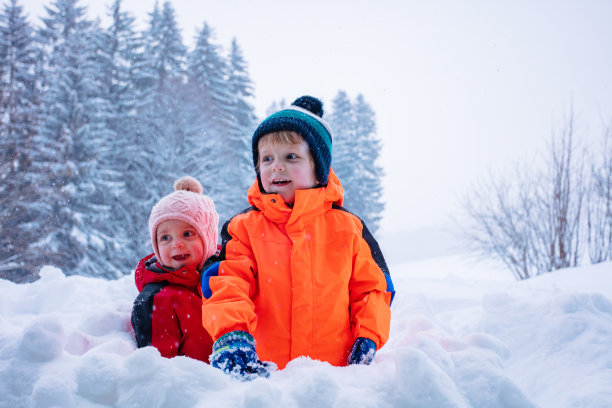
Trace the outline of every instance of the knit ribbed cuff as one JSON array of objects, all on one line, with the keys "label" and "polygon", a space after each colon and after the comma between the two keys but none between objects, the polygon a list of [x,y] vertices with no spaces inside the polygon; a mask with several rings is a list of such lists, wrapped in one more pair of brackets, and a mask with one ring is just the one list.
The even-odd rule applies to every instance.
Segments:
[{"label": "knit ribbed cuff", "polygon": [[239,344],[243,345],[247,345],[255,349],[256,344],[255,340],[252,335],[246,332],[242,331],[231,331],[222,336],[214,343],[213,348],[213,352],[225,347]]}]

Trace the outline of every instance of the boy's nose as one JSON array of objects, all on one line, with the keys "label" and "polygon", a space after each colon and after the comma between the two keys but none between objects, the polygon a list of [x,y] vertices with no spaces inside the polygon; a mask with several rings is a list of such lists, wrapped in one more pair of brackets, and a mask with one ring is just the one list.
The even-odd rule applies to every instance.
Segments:
[{"label": "boy's nose", "polygon": [[279,161],[275,161],[272,167],[273,171],[282,171],[284,169],[284,165]]}]

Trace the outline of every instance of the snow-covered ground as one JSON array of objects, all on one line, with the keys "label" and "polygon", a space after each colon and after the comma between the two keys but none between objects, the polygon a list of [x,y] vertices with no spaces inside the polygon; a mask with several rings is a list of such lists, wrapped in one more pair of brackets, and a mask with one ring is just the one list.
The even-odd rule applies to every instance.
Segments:
[{"label": "snow-covered ground", "polygon": [[132,275],[115,281],[64,275],[57,269],[45,267],[38,282],[19,285],[0,279],[0,407],[250,407],[556,407],[612,407],[612,263],[560,271],[524,282],[517,282],[498,265],[472,264],[456,255],[390,266],[397,293],[392,309],[391,340],[377,353],[375,365],[338,368],[303,357],[290,363],[285,370],[274,372],[271,377],[241,384],[204,363],[186,358],[163,359],[154,348],[136,349],[130,324],[130,309],[136,293]]}]

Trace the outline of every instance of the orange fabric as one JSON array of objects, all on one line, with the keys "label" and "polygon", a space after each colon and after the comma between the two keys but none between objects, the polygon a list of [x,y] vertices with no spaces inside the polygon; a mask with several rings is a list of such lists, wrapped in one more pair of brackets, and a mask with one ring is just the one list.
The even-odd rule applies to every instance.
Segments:
[{"label": "orange fabric", "polygon": [[342,205],[343,189],[335,174],[331,171],[328,187],[297,191],[293,209],[286,206],[278,194],[261,194],[256,180],[248,192],[249,202],[260,210],[238,215],[227,225],[231,238],[225,245],[225,258],[219,263],[219,275],[211,277],[209,283],[212,294],[203,304],[203,323],[215,340],[231,330],[241,330],[251,333],[256,339],[259,358],[264,361],[272,361],[283,369],[290,360],[305,355],[337,366],[346,365],[349,350],[357,337],[371,338],[379,349],[387,341],[390,327],[390,295],[383,273],[371,256],[371,249],[362,237],[362,223],[357,217],[345,211],[331,208],[333,203]]}]

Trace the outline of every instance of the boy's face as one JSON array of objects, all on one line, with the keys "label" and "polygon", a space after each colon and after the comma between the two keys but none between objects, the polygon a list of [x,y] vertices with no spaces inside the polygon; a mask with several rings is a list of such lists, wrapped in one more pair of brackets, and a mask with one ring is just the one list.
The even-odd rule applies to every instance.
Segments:
[{"label": "boy's face", "polygon": [[313,162],[308,144],[300,137],[300,142],[296,144],[284,143],[276,143],[262,138],[259,143],[258,150],[260,178],[264,189],[267,193],[276,193],[280,195],[287,204],[292,204],[295,200],[295,190],[309,189],[314,187],[319,184],[315,178],[314,160]]},{"label": "boy's face", "polygon": [[202,240],[193,227],[188,223],[178,220],[166,220],[159,224],[156,233],[157,244],[160,257],[160,261],[164,266],[177,269],[184,266],[196,269],[200,267],[204,257],[204,246]]}]

